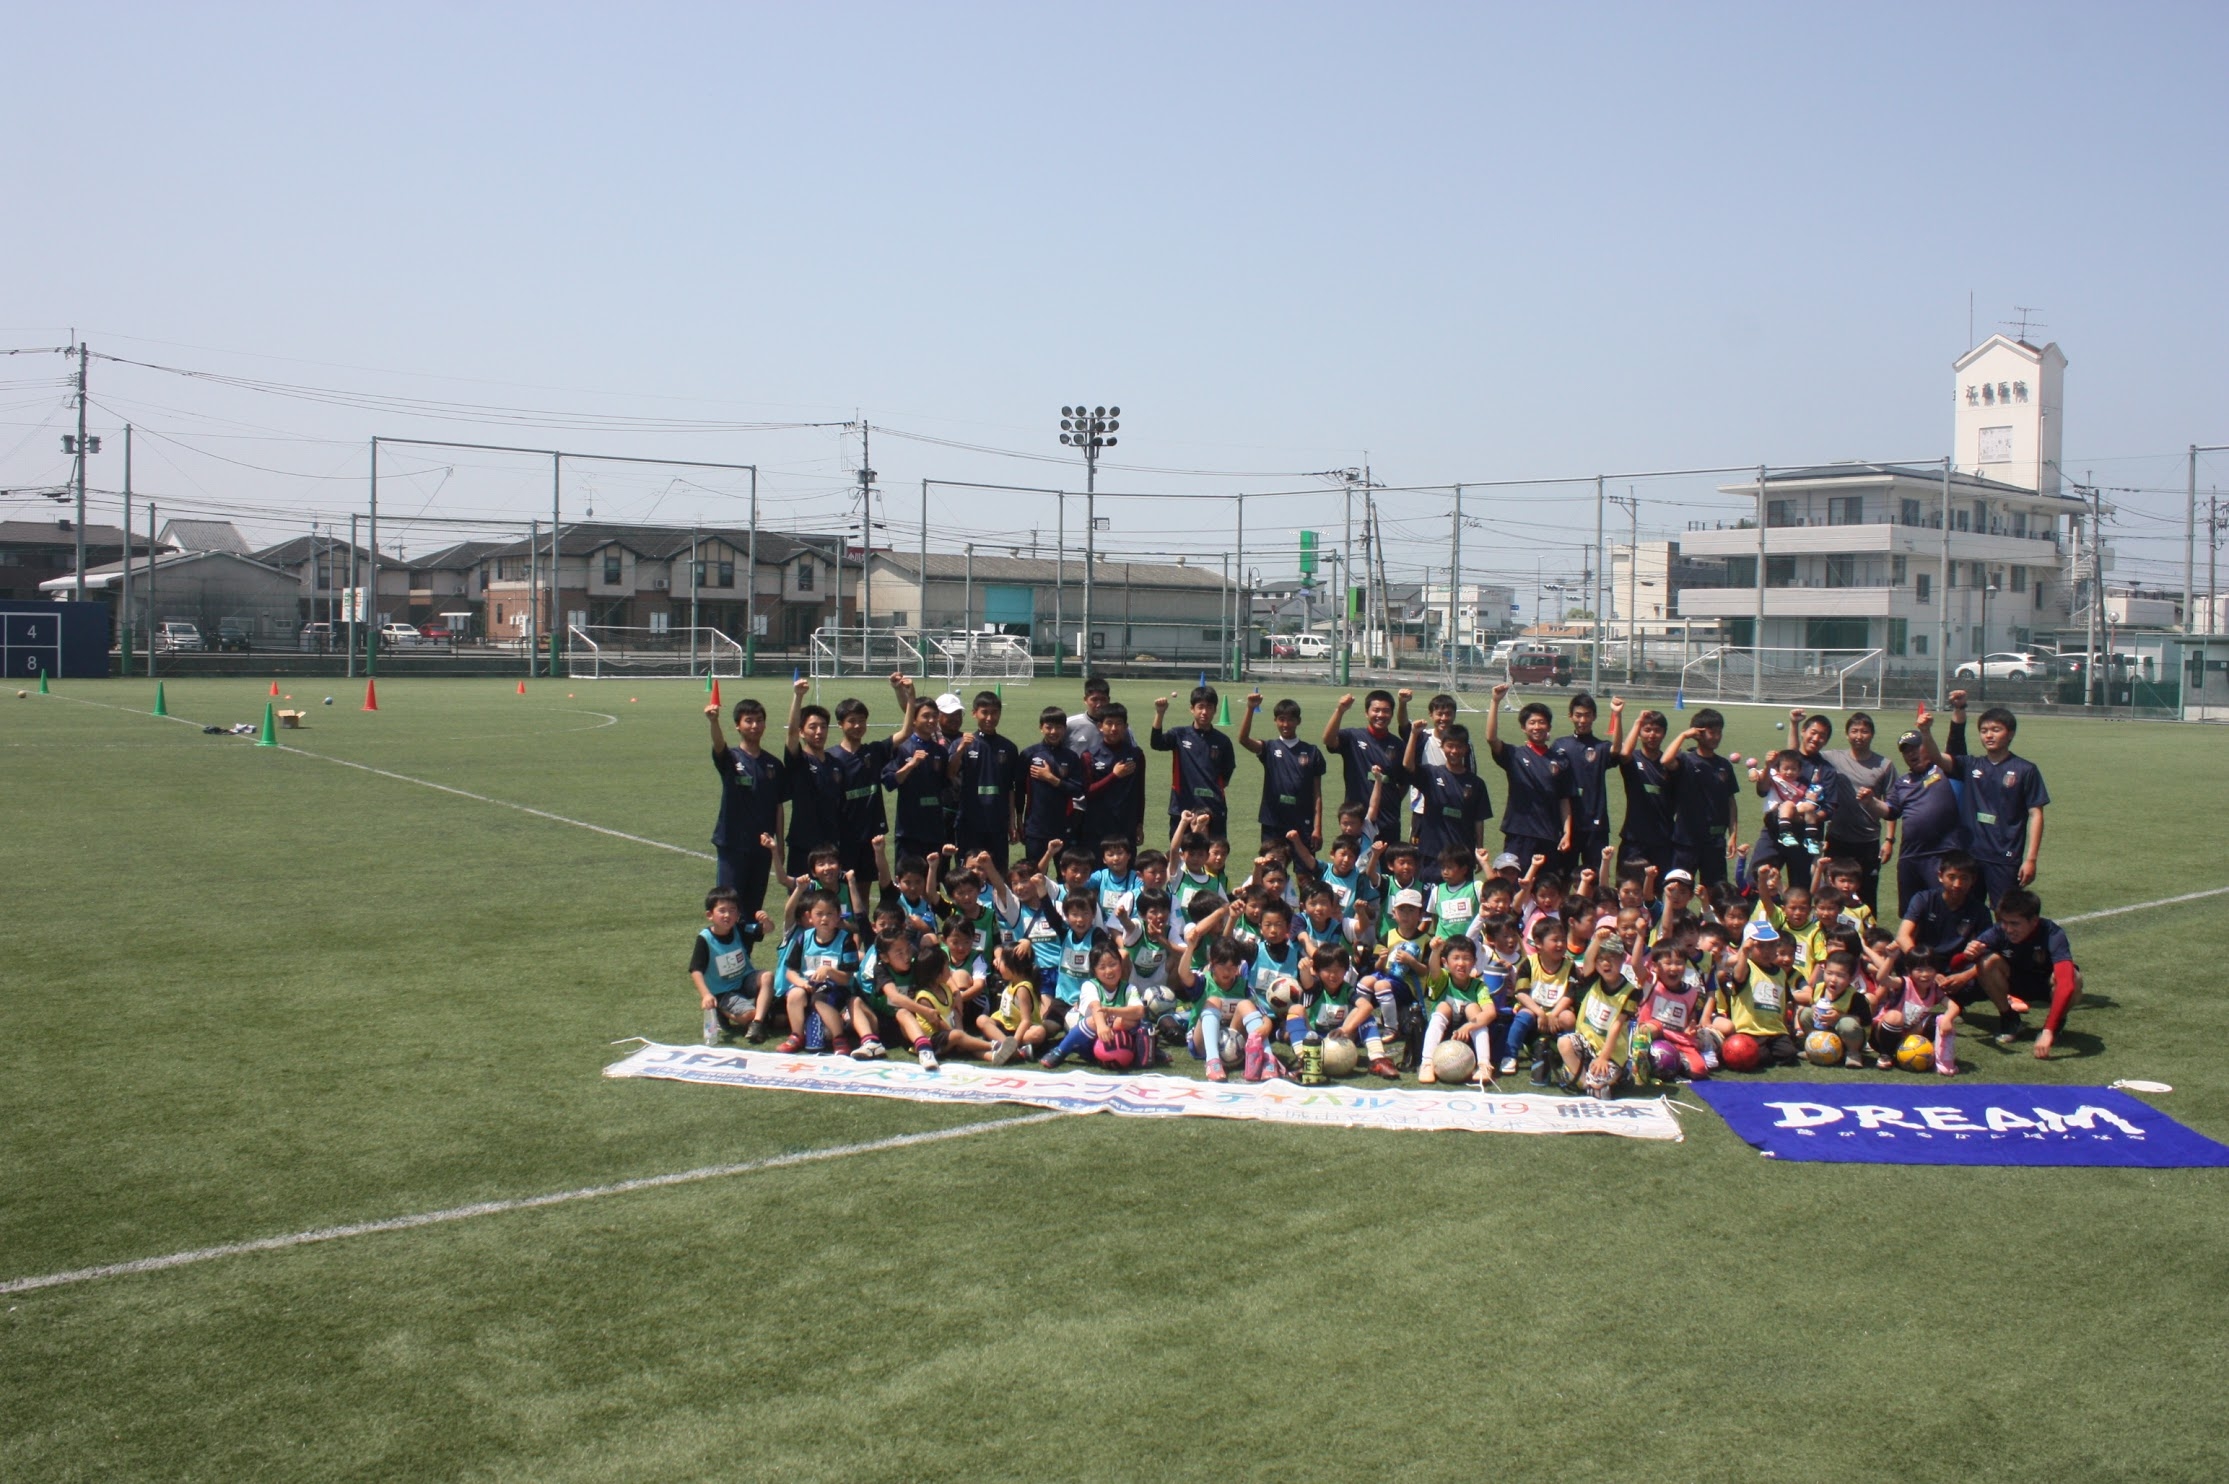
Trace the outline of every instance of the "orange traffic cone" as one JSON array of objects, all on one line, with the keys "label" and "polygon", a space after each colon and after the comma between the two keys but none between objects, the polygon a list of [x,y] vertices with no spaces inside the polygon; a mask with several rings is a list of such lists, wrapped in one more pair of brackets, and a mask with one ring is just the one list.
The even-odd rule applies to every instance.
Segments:
[{"label": "orange traffic cone", "polygon": [[720,693],[718,680],[715,678],[712,682],[710,703],[716,710],[720,705]]},{"label": "orange traffic cone", "polygon": [[362,707],[363,711],[375,711],[379,710],[376,693],[376,684],[374,680],[368,678],[365,700]]},{"label": "orange traffic cone", "polygon": [[527,693],[525,681],[522,679],[517,682],[517,694],[523,696]]},{"label": "orange traffic cone", "polygon": [[273,680],[270,686],[269,695],[276,698],[280,694],[277,682]]}]

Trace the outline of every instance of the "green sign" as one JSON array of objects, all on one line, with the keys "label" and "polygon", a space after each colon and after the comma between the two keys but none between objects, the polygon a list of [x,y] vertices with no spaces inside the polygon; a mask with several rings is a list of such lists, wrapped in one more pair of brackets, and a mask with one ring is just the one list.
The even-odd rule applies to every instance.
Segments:
[{"label": "green sign", "polygon": [[1303,529],[1300,533],[1300,548],[1299,571],[1304,576],[1313,576],[1318,570],[1318,556],[1317,552],[1318,532]]}]

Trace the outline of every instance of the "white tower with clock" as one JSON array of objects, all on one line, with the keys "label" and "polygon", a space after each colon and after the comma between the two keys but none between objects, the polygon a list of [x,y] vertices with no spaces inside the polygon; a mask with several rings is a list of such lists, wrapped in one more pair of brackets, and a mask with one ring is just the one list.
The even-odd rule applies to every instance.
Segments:
[{"label": "white tower with clock", "polygon": [[2055,342],[2040,347],[1996,333],[1955,361],[1954,397],[1954,464],[1959,471],[2045,494],[2059,493],[2064,358]]}]

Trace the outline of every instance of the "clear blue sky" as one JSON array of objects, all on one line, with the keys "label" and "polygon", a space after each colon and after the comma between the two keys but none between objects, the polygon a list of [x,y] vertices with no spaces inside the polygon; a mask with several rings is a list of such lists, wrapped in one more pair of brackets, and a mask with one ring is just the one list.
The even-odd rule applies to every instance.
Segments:
[{"label": "clear blue sky", "polygon": [[[1246,473],[1236,478],[1103,471],[1102,486],[1158,490],[1318,488],[1291,474],[1363,462],[1395,486],[1737,463],[1939,457],[1950,439],[1950,361],[1978,336],[2029,304],[2068,354],[2066,463],[2131,490],[2179,488],[2184,444],[2229,441],[2224,389],[2224,11],[2219,5],[1922,7],[966,6],[18,7],[9,22],[0,346],[57,345],[73,326],[107,354],[293,384],[581,413],[727,422],[844,420],[1054,456],[1057,405],[1075,396],[1123,404],[1122,464]],[[143,425],[135,483],[181,502],[310,513],[361,507],[365,439],[384,432],[761,463],[773,522],[833,520],[858,444],[832,431],[555,428],[440,421],[243,391],[95,361],[96,425]],[[1469,563],[1508,573],[1574,571],[1593,522],[1586,500],[1480,492]],[[1081,486],[1080,471],[888,437],[873,446],[897,542],[911,545],[922,477]],[[60,479],[58,359],[0,359],[0,486]],[[546,476],[470,462],[411,477],[381,498],[395,509],[546,510]],[[936,542],[1050,539],[1051,502],[936,494]],[[1227,504],[1117,506],[1110,545],[1228,550]],[[598,515],[730,519],[733,490],[668,489],[665,475],[606,473]],[[2121,494],[2128,554],[2180,571],[2178,496]],[[1401,566],[1446,561],[1443,495],[1387,496]],[[1713,515],[1705,479],[1642,483],[1645,528]],[[1250,512],[1251,544],[1330,522],[1337,501],[1317,496]],[[275,536],[307,517],[245,521]]]}]

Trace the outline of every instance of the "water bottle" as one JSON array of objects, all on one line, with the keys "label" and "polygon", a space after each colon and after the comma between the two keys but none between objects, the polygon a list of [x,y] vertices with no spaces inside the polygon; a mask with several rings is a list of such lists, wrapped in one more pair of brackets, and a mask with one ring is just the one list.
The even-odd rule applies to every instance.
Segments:
[{"label": "water bottle", "polygon": [[1311,1086],[1322,1085],[1325,1081],[1323,1066],[1322,1041],[1321,1034],[1312,1028],[1303,1041],[1299,1050],[1299,1079],[1302,1085]]},{"label": "water bottle", "polygon": [[805,1030],[805,1048],[809,1051],[818,1052],[828,1050],[824,1023],[817,1012],[808,1013]]}]

